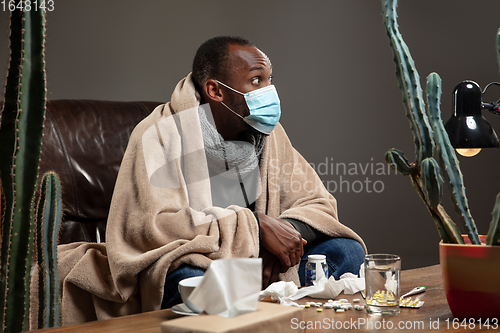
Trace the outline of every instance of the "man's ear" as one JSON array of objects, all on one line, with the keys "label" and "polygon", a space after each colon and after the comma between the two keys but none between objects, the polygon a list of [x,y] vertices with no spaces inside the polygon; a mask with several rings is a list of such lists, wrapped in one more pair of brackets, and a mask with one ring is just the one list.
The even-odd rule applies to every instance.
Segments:
[{"label": "man's ear", "polygon": [[223,93],[218,82],[212,79],[208,79],[205,84],[204,89],[206,94],[208,98],[216,102],[220,102],[223,101]]}]

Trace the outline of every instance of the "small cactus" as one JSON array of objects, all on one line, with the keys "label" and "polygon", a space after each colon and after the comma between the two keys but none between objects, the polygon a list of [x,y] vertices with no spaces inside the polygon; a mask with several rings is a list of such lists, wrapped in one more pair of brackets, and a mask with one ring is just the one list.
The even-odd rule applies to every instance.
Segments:
[{"label": "small cactus", "polygon": [[39,300],[38,329],[61,326],[62,322],[58,272],[57,259],[57,253],[58,235],[62,218],[62,196],[61,183],[56,173],[49,172],[44,175],[42,180],[37,215],[37,235],[36,239],[37,247],[37,254],[39,266]]}]

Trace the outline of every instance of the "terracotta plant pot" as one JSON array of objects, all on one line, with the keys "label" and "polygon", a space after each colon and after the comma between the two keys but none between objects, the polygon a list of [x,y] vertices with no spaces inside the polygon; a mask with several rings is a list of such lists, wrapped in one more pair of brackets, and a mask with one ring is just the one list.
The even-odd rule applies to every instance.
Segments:
[{"label": "terracotta plant pot", "polygon": [[[467,236],[463,236],[468,245],[452,244],[447,244],[440,242],[439,246],[443,283],[449,306],[454,317],[459,319],[468,318],[484,319],[491,318],[500,318],[500,246],[471,245]],[[480,236],[482,242],[485,241],[486,236]]]}]

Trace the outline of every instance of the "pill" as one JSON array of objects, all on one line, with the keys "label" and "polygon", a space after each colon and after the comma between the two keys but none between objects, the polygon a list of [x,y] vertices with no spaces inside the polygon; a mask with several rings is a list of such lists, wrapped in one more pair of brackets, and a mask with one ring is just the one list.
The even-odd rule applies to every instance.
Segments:
[{"label": "pill", "polygon": [[358,298],[354,299],[353,300],[354,303],[360,302],[360,299]]},{"label": "pill", "polygon": [[303,306],[306,308],[310,308],[310,304],[307,304]]},{"label": "pill", "polygon": [[300,308],[305,308],[305,305],[299,305]]},{"label": "pill", "polygon": [[320,312],[324,311],[322,310],[324,309],[319,308],[315,311]]},{"label": "pill", "polygon": [[349,310],[350,309],[346,306],[343,305],[342,304],[341,309],[345,310]]},{"label": "pill", "polygon": [[340,299],[339,302],[343,303],[347,303],[349,301],[346,299]]},{"label": "pill", "polygon": [[341,313],[339,312],[343,312],[346,310],[342,309],[338,309],[334,311]]}]

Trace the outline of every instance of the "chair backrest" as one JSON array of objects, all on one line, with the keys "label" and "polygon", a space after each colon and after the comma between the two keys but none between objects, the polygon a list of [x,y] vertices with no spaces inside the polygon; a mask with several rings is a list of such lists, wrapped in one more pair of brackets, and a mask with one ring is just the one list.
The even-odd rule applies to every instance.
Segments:
[{"label": "chair backrest", "polygon": [[105,241],[105,229],[112,195],[119,168],[131,133],[135,126],[151,112],[161,102],[121,102],[86,100],[52,100],[47,102],[47,109],[40,165],[40,179],[45,172],[52,170],[59,174],[62,183],[64,214],[59,240],[60,244],[82,241],[92,242]]}]

